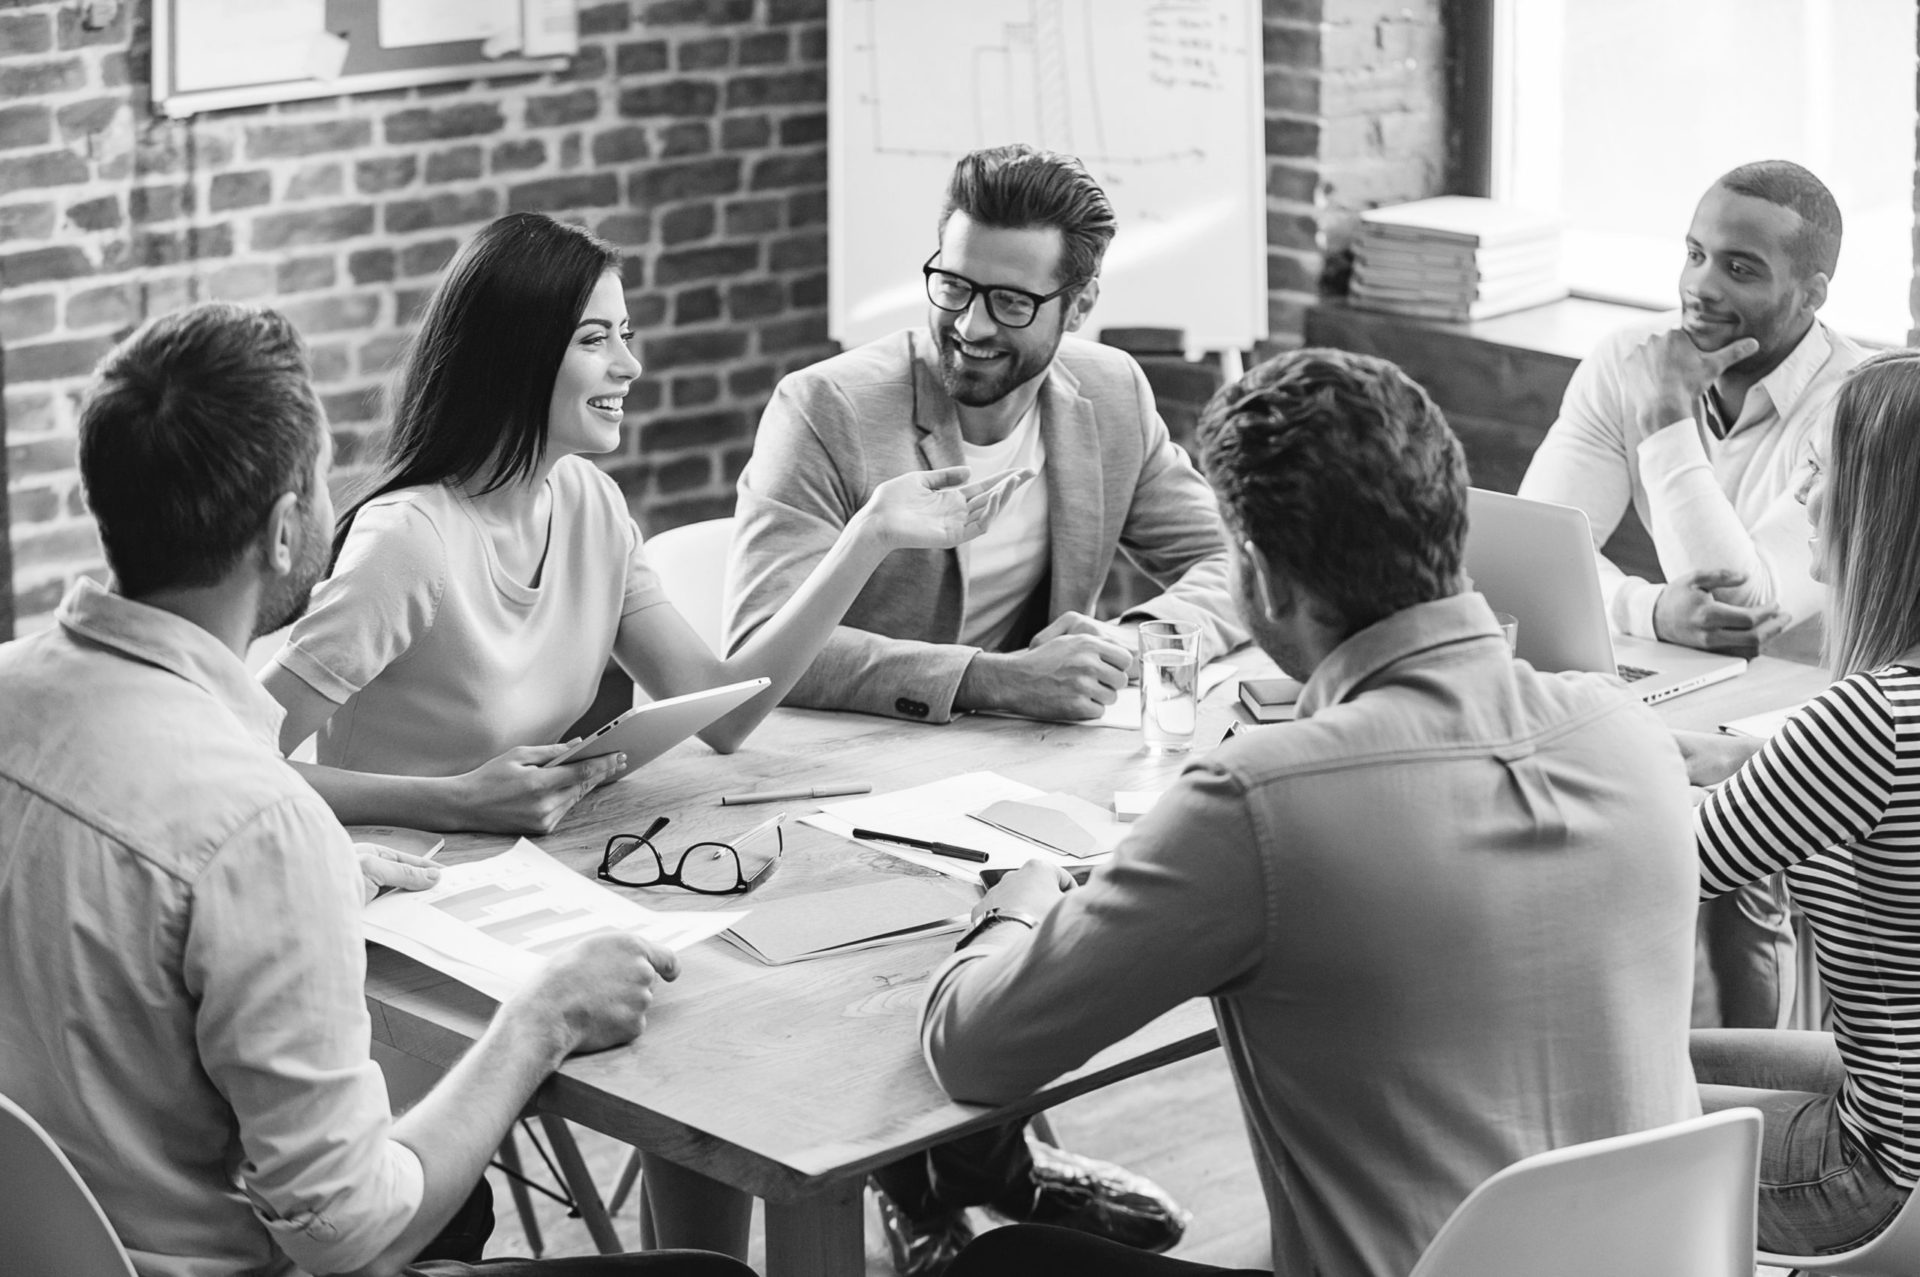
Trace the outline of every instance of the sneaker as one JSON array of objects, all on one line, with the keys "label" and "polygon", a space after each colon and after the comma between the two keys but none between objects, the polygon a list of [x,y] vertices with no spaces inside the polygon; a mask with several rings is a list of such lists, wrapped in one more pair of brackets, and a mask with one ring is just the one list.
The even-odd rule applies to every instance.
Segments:
[{"label": "sneaker", "polygon": [[907,1216],[876,1183],[871,1182],[895,1271],[901,1277],[940,1277],[974,1235],[964,1209],[940,1216],[930,1221],[917,1221]]},{"label": "sneaker", "polygon": [[1015,1222],[1044,1224],[1075,1229],[1144,1251],[1163,1252],[1178,1243],[1191,1219],[1191,1213],[1183,1209],[1159,1186],[1123,1167],[1062,1150],[1030,1137],[1028,1141],[1034,1160],[1031,1188],[990,1204],[992,1211]]}]

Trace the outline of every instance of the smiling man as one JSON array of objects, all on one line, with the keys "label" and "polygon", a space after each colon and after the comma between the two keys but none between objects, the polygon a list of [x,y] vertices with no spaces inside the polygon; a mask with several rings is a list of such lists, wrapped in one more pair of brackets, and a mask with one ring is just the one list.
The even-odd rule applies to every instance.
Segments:
[{"label": "smiling man", "polygon": [[958,710],[1000,710],[1059,720],[1096,718],[1126,684],[1134,636],[1091,615],[1118,550],[1166,589],[1127,614],[1199,621],[1214,652],[1246,641],[1226,588],[1225,548],[1211,495],[1183,451],[1171,442],[1142,371],[1127,354],[1074,337],[1096,303],[1102,256],[1115,231],[1111,204],[1077,159],[1015,144],[969,154],[954,169],[939,224],[939,247],[921,267],[929,305],[926,331],[902,330],[784,379],[762,418],[752,459],[741,478],[727,605],[728,642],[736,647],[778,610],[875,485],[902,472],[965,464],[981,475],[1021,467],[1039,475],[1009,500],[990,531],[961,551],[897,552],[876,572],[787,703],[943,722]]},{"label": "smiling man", "polygon": [[1612,535],[1630,501],[1657,549],[1665,584],[1628,576],[1602,557],[1600,567],[1613,625],[1623,633],[1749,656],[1784,626],[1820,612],[1824,594],[1808,573],[1807,516],[1793,497],[1824,447],[1832,399],[1844,374],[1865,357],[1862,350],[1818,321],[1841,243],[1841,213],[1831,193],[1810,171],[1787,161],[1760,161],[1731,170],[1703,195],[1687,234],[1678,315],[1628,327],[1608,338],[1575,372],[1556,420],[1519,487],[1521,495],[1580,507],[1589,515],[1597,548]]},{"label": "smiling man", "polygon": [[[1620,632],[1749,656],[1786,625],[1822,611],[1824,590],[1810,575],[1810,523],[1795,496],[1825,451],[1834,394],[1865,352],[1815,318],[1837,264],[1842,216],[1832,195],[1813,173],[1788,161],[1761,161],[1730,170],[1702,197],[1687,235],[1678,315],[1630,327],[1608,338],[1574,373],[1560,412],[1521,484],[1520,495],[1579,507],[1588,514],[1597,548],[1611,536],[1630,500],[1655,543],[1666,583],[1628,576],[1601,555],[1600,569],[1613,623]],[[1781,885],[1769,878],[1704,905],[1706,951],[1718,990],[1720,1022],[1727,1027],[1782,1028],[1791,1007],[1793,938]]]},{"label": "smiling man", "polygon": [[[787,703],[945,723],[956,711],[999,710],[1052,719],[1096,718],[1126,684],[1135,640],[1126,627],[1091,617],[1117,550],[1166,589],[1126,615],[1198,621],[1213,652],[1246,641],[1228,588],[1226,546],[1213,495],[1161,420],[1141,369],[1123,352],[1075,338],[1098,297],[1100,260],[1115,231],[1111,204],[1078,160],[1019,144],[969,153],[955,166],[940,219],[938,248],[921,267],[929,305],[926,331],[903,330],[786,377],[766,410],[740,486],[727,594],[727,639],[735,648],[779,610],[876,485],[901,473],[962,464],[983,475],[1016,468],[1038,475],[1010,498],[990,530],[960,551],[898,551],[878,568]],[[891,1250],[901,1273],[937,1274],[970,1235],[964,1208],[984,1204],[1007,1218],[1065,1225],[1157,1251],[1179,1240],[1185,1217],[1157,1188],[1126,1171],[1027,1141],[1020,1123],[940,1146],[876,1173]]]}]

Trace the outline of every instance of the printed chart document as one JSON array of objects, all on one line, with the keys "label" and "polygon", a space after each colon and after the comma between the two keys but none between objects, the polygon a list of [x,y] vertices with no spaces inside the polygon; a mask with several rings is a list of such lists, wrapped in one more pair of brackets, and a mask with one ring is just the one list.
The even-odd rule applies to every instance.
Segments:
[{"label": "printed chart document", "polygon": [[746,915],[742,912],[662,912],[646,909],[567,868],[524,838],[509,850],[488,859],[443,868],[440,882],[426,891],[390,893],[365,908],[365,938],[401,952],[500,1001],[523,985],[550,956],[593,934],[625,930],[676,951],[723,931]]},{"label": "printed chart document", "polygon": [[804,822],[849,839],[857,828],[954,845],[986,853],[989,859],[983,863],[964,861],[884,841],[859,840],[868,845],[964,881],[977,883],[982,868],[1015,869],[1037,857],[1068,868],[1106,860],[1108,852],[1085,858],[1057,853],[979,819],[974,815],[1001,801],[1029,802],[1046,797],[1044,791],[989,771],[963,774],[908,789],[826,804],[820,811],[801,818]]}]

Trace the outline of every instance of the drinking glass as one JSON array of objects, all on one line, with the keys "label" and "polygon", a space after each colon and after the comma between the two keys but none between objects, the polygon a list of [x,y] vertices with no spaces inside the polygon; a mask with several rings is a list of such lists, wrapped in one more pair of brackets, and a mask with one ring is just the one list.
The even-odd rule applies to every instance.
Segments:
[{"label": "drinking glass", "polygon": [[1143,742],[1149,755],[1165,755],[1189,752],[1194,740],[1200,658],[1200,627],[1193,622],[1150,620],[1140,624],[1139,636]]}]

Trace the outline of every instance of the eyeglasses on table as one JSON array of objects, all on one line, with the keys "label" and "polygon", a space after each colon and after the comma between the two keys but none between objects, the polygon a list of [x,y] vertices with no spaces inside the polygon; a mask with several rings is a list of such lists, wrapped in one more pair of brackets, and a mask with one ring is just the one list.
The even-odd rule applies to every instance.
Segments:
[{"label": "eyeglasses on table", "polygon": [[[702,894],[719,895],[747,893],[771,876],[784,851],[782,823],[787,813],[780,813],[730,842],[710,840],[693,843],[676,856],[666,857],[652,841],[671,821],[666,816],[657,817],[642,834],[617,834],[608,840],[596,877],[627,887],[672,886]],[[625,872],[615,872],[625,864]]]}]

